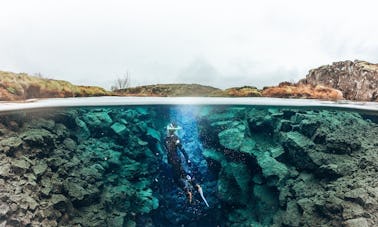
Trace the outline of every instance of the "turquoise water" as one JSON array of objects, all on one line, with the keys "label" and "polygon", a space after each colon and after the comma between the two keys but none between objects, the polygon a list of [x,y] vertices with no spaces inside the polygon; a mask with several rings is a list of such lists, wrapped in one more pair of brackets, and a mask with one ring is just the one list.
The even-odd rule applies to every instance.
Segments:
[{"label": "turquoise water", "polygon": [[[372,225],[378,222],[378,184],[377,180],[378,122],[376,111],[365,112],[332,108],[313,107],[222,105],[153,105],[125,106],[113,106],[71,107],[39,109],[5,112],[0,117],[0,225],[16,226],[211,226],[337,226],[353,223]],[[175,150],[179,156],[179,166],[193,181],[181,176],[169,159],[168,151],[165,145],[169,134],[166,126],[173,122],[181,128],[173,132],[188,155],[189,164],[180,150]],[[199,184],[206,202],[197,190]],[[190,202],[189,190],[193,194]]]}]

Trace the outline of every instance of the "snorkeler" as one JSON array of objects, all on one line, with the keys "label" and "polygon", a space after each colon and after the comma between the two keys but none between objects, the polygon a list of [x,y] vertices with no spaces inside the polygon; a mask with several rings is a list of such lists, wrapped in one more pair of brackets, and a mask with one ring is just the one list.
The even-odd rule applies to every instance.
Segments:
[{"label": "snorkeler", "polygon": [[174,123],[170,123],[167,127],[167,136],[165,139],[165,143],[164,145],[167,151],[168,162],[172,167],[173,171],[173,175],[175,182],[179,184],[183,189],[187,195],[190,204],[192,202],[193,194],[193,188],[196,188],[204,202],[209,208],[209,206],[203,194],[203,190],[199,184],[195,182],[195,180],[184,168],[182,164],[180,154],[178,153],[178,149],[184,155],[185,159],[189,166],[191,165],[191,161],[190,161],[187,153],[183,147],[178,136],[174,133],[181,128]]}]

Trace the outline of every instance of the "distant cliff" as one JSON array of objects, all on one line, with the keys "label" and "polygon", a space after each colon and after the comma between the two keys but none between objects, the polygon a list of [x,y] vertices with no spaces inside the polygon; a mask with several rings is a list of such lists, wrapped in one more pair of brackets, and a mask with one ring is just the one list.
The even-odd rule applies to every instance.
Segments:
[{"label": "distant cliff", "polygon": [[344,98],[349,100],[372,101],[378,101],[378,64],[374,64],[363,61],[356,60],[354,61],[346,61],[336,62],[331,65],[327,65],[314,69],[310,70],[305,79],[299,81],[299,84],[307,85],[307,84],[315,86],[320,85],[329,87],[340,90],[343,94]]},{"label": "distant cliff", "polygon": [[31,76],[25,73],[15,73],[0,71],[0,101],[13,101],[29,99],[34,98],[54,98],[75,97],[98,96],[110,95],[111,93],[102,88],[93,86],[77,86],[70,83],[66,81],[42,78],[42,77]]}]

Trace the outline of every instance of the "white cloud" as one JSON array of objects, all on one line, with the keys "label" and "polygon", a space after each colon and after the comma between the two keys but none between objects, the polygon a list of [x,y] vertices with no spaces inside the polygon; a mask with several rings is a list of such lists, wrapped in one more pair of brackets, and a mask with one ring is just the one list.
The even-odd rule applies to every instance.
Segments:
[{"label": "white cloud", "polygon": [[297,80],[305,76],[309,69],[335,61],[361,59],[377,63],[378,43],[378,22],[375,11],[377,4],[373,1],[281,1],[197,1],[179,1],[175,0],[149,1],[101,1],[85,0],[79,1],[69,0],[61,1],[39,0],[14,0],[0,3],[2,11],[0,15],[0,69],[19,72],[40,72],[51,77],[68,80],[75,83],[97,85],[109,88],[113,80],[127,71],[131,72],[131,80],[134,85],[161,83],[186,82],[202,83],[224,88],[232,86],[251,85],[259,87],[276,84],[284,80]]}]

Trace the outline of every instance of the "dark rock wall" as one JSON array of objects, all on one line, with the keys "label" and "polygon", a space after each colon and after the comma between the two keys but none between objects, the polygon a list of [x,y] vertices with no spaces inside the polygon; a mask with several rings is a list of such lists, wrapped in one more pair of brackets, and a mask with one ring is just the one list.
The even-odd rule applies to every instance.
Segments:
[{"label": "dark rock wall", "polygon": [[376,139],[378,134],[378,126],[370,120],[365,121],[358,113],[320,110],[292,110],[241,108],[214,108],[209,115],[202,118],[200,126],[205,155],[211,168],[218,174],[218,197],[223,203],[223,210],[229,210],[227,217],[226,226],[256,226],[260,225],[273,226],[375,226],[378,222],[378,199],[377,160],[378,144]]},{"label": "dark rock wall", "polygon": [[160,158],[159,147],[160,133],[154,129],[154,111],[149,111],[139,108],[134,109],[114,108],[82,109],[71,110],[17,114],[6,116],[1,116],[0,122],[0,224],[4,226],[135,226],[138,217],[148,213],[159,206],[159,202],[154,193],[154,180],[158,173]]}]

